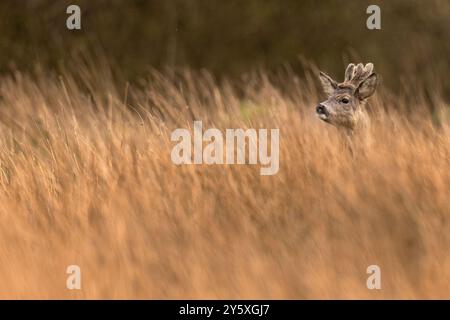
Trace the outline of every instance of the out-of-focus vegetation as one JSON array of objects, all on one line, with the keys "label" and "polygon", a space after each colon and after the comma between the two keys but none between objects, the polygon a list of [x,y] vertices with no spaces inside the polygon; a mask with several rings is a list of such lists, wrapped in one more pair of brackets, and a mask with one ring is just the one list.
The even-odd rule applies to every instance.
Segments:
[{"label": "out-of-focus vegetation", "polygon": [[[367,1],[234,0],[122,1],[106,0],[64,1],[0,0],[0,180],[0,298],[103,298],[155,298],[302,299],[337,298],[448,299],[450,294],[450,233],[448,196],[450,192],[450,110],[444,94],[449,91],[449,0],[421,1],[393,0],[382,2],[382,31],[370,31],[365,28]],[[173,145],[169,135],[177,128],[190,128],[197,118],[211,128],[280,128],[280,171],[273,177],[260,176],[259,165],[175,166],[170,157]],[[318,90],[317,66],[341,79],[347,61],[372,61],[385,83],[367,105],[372,124],[366,133],[372,143],[354,143],[354,154],[344,148],[335,128],[315,118],[314,107],[324,94]],[[65,26],[67,4],[79,3],[83,11],[82,31],[68,31]],[[65,270],[74,263],[82,268],[82,290],[67,290]],[[374,263],[382,268],[382,290],[367,290],[366,267]]]},{"label": "out-of-focus vegetation", "polygon": [[[61,77],[39,76],[34,79],[22,73],[3,77],[0,82],[0,298],[7,299],[217,299],[450,299],[450,214],[448,202],[450,191],[450,132],[448,108],[439,95],[432,96],[440,110],[440,126],[434,125],[436,114],[430,113],[421,86],[411,86],[409,94],[417,98],[412,103],[384,89],[371,99],[371,143],[355,144],[355,155],[342,147],[341,138],[335,128],[314,117],[313,107],[319,98],[315,85],[287,75],[280,89],[269,82],[267,73],[251,78],[236,91],[226,84],[218,84],[209,73],[179,73],[174,80],[156,72],[145,91],[130,85],[127,97],[134,97],[134,108],[124,108],[125,97],[102,69],[80,69],[92,94],[76,83],[77,74],[62,73]],[[223,132],[228,128],[280,128],[280,171],[274,176],[260,176],[260,165],[174,165],[170,156],[174,143],[169,139],[175,128],[191,128],[194,119],[203,119],[205,128],[215,127]],[[82,268],[82,290],[67,290],[65,268],[73,264]],[[380,266],[382,273],[382,290],[367,290],[365,269],[372,264]],[[163,121],[155,111],[153,105],[159,106]],[[409,106],[416,112],[404,112]]]},{"label": "out-of-focus vegetation", "polygon": [[[129,79],[134,79],[148,71],[148,67],[185,66],[196,69],[205,68],[217,75],[237,75],[260,66],[271,69],[290,64],[296,70],[301,71],[300,57],[305,58],[338,77],[342,76],[344,63],[353,60],[372,61],[383,76],[385,85],[395,89],[400,87],[403,79],[420,78],[431,87],[437,80],[450,73],[450,2],[446,0],[419,1],[415,0],[365,1],[262,0],[230,1],[208,0],[59,0],[29,0],[25,1],[1,0],[0,5],[0,71],[6,72],[12,69],[31,70],[38,63],[46,68],[64,65],[80,52],[99,53],[111,64],[118,64],[122,73]],[[69,4],[78,4],[82,10],[82,30],[73,32],[65,29],[66,9]],[[369,4],[378,4],[381,8],[382,30],[371,30],[366,29],[366,9]],[[450,85],[441,81],[448,95]]]}]

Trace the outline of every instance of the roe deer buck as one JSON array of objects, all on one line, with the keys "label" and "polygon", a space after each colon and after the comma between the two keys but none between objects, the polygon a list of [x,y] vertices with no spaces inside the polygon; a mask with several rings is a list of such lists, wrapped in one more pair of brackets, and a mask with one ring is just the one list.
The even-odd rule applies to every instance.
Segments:
[{"label": "roe deer buck", "polygon": [[320,103],[316,108],[317,116],[322,120],[342,129],[350,137],[357,128],[366,126],[368,123],[368,119],[364,105],[369,97],[375,92],[378,82],[377,74],[373,72],[373,64],[368,62],[365,66],[361,63],[356,65],[351,63],[346,69],[344,82],[338,83],[325,73],[320,72],[319,77],[324,90],[328,96],[328,100]]}]

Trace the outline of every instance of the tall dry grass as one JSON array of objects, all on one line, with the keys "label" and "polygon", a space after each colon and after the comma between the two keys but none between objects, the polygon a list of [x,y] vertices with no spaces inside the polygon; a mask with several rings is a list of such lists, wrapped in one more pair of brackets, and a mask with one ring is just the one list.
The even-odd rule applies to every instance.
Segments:
[{"label": "tall dry grass", "polygon": [[[396,298],[450,298],[450,131],[446,107],[438,91],[431,93],[421,88],[406,85],[404,93],[391,93],[382,88],[370,103],[372,146],[358,145],[353,156],[341,144],[336,129],[314,118],[314,107],[323,97],[310,73],[303,81],[290,74],[275,81],[263,73],[249,76],[237,87],[224,81],[219,83],[206,73],[181,72],[170,76],[154,73],[137,85],[119,86],[112,83],[110,72],[80,67],[76,74],[30,76],[19,73],[0,80],[0,298]],[[171,148],[170,133],[176,127],[192,127],[194,119],[203,120],[204,127],[231,128],[280,128],[280,171],[275,176],[261,176],[257,165],[209,165],[175,166],[170,159]],[[82,290],[66,290],[66,267],[72,264],[80,265],[82,273]],[[373,264],[380,265],[382,274],[382,290],[368,290],[366,268]]]}]

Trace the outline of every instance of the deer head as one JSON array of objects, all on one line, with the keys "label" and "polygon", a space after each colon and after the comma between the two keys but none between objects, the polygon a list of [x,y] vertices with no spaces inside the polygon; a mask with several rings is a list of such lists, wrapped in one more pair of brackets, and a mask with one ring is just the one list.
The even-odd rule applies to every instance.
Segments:
[{"label": "deer head", "polygon": [[365,115],[364,105],[367,100],[376,90],[378,82],[377,74],[373,72],[373,64],[371,63],[364,65],[360,63],[359,65],[349,64],[345,72],[345,79],[343,83],[338,83],[325,73],[320,72],[319,77],[324,90],[328,96],[328,100],[320,103],[316,108],[317,116],[322,120],[335,126],[353,130]]}]

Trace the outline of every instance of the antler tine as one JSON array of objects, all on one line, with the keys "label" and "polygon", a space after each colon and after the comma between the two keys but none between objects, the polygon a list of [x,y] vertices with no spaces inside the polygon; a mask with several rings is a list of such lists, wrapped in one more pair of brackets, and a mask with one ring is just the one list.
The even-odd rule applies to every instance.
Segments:
[{"label": "antler tine", "polygon": [[352,63],[348,65],[348,66],[345,73],[345,82],[347,82],[356,87],[364,80],[373,72],[374,65],[372,63],[368,63],[364,66],[362,63],[358,63],[356,66]]},{"label": "antler tine", "polygon": [[353,77],[354,70],[355,66],[353,63],[350,63],[347,67],[345,73],[345,77],[344,81],[346,82],[350,81]]},{"label": "antler tine", "polygon": [[374,67],[373,63],[367,63],[364,69],[365,69],[365,73],[367,74],[368,77],[373,71]]}]

